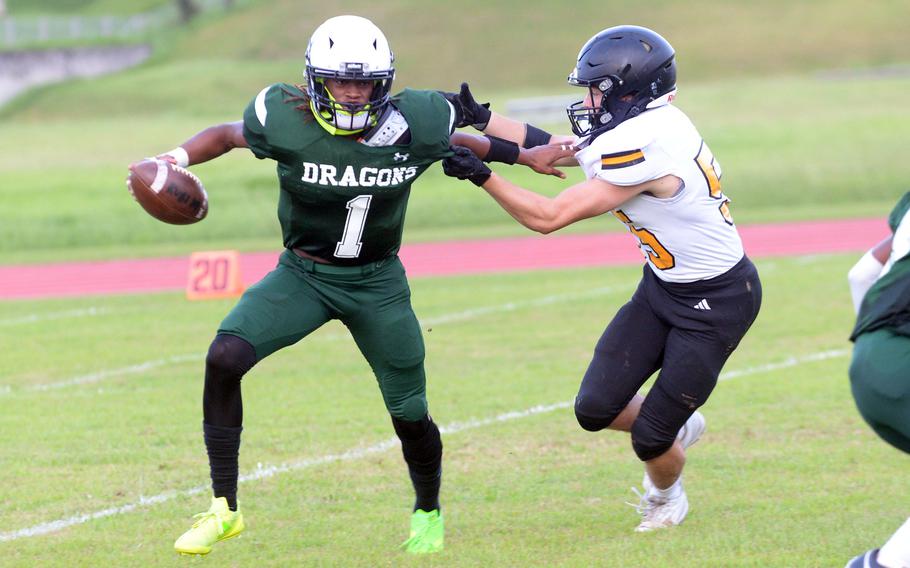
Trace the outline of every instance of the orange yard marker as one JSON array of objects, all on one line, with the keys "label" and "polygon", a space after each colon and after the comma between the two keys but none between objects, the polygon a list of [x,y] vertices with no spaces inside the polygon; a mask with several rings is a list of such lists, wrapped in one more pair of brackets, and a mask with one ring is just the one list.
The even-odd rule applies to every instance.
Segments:
[{"label": "orange yard marker", "polygon": [[187,299],[195,300],[235,297],[241,295],[244,289],[240,273],[240,263],[238,251],[228,251],[213,251],[195,252],[190,255],[189,272],[186,290]]}]

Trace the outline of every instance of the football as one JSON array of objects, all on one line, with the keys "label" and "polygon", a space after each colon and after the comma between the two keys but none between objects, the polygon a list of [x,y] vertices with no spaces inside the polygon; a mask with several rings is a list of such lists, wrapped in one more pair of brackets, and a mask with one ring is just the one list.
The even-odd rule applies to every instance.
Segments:
[{"label": "football", "polygon": [[157,219],[170,224],[183,225],[195,223],[205,218],[208,210],[207,194],[199,178],[186,169],[163,160],[147,159],[137,164],[131,171],[126,181],[128,190],[145,211]]}]

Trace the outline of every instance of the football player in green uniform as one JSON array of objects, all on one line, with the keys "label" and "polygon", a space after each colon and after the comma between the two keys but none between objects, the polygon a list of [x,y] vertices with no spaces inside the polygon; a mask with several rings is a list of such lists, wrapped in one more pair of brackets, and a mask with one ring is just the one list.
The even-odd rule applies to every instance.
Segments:
[{"label": "football player in green uniform", "polygon": [[548,165],[566,153],[555,147],[532,153],[504,141],[453,132],[466,121],[449,99],[456,95],[431,91],[406,90],[392,97],[393,56],[383,32],[368,20],[351,15],[328,19],[313,34],[306,53],[305,85],[275,84],[263,89],[249,104],[241,121],[208,127],[174,150],[158,156],[184,167],[213,159],[236,147],[248,147],[257,158],[276,160],[280,189],[278,212],[285,248],[276,268],[248,290],[221,324],[206,356],[202,430],[209,459],[214,497],[211,506],[175,543],[176,551],[186,554],[207,554],[214,543],[238,535],[245,527],[237,501],[238,460],[242,422],[241,378],[260,360],[279,349],[292,345],[333,318],[344,323],[373,370],[403,452],[416,495],[408,539],[402,545],[410,553],[431,553],[443,549],[443,522],[439,502],[442,450],[440,431],[429,415],[425,391],[424,344],[412,306],[404,269],[397,256],[411,183],[432,164],[450,155],[450,142],[468,146],[488,160],[527,164],[538,172],[563,175]]},{"label": "football player in green uniform", "polygon": [[[906,193],[888,216],[892,235],[871,249],[851,268],[848,277],[855,307],[858,313],[857,321],[850,339],[855,342],[849,374],[853,396],[862,417],[882,439],[901,451],[910,454],[910,193]],[[910,566],[910,517],[880,549],[870,550],[848,561],[847,568],[901,568]]]}]

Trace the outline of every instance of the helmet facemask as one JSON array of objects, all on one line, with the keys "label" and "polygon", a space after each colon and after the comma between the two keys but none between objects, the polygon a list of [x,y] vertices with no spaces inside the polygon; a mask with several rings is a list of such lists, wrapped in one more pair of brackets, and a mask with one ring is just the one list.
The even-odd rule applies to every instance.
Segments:
[{"label": "helmet facemask", "polygon": [[579,80],[574,71],[568,80],[571,85],[587,87],[592,103],[601,95],[599,104],[595,106],[585,106],[585,100],[578,101],[568,106],[567,113],[574,133],[580,137],[586,136],[597,130],[604,128],[612,124],[619,124],[613,119],[617,116],[625,116],[632,105],[628,103],[624,103],[613,95],[622,82],[618,77],[612,76],[603,77],[594,82]]},{"label": "helmet facemask", "polygon": [[[604,132],[618,126],[621,122],[639,115],[647,109],[664,105],[675,97],[675,88],[670,92],[655,98],[651,92],[643,93],[636,91],[623,92],[623,80],[613,76],[601,78],[594,82],[583,82],[573,78],[574,72],[569,78],[570,84],[588,87],[592,102],[598,93],[602,93],[600,104],[595,107],[587,107],[584,100],[573,103],[567,107],[567,113],[574,133],[580,137]],[[653,86],[651,91],[658,91],[657,86]]]},{"label": "helmet facemask", "polygon": [[[353,134],[372,127],[390,101],[390,94],[394,73],[393,69],[375,73],[351,72],[341,72],[315,68],[308,66],[306,70],[307,90],[310,100],[311,109],[316,117],[332,134]],[[326,86],[326,79],[362,81],[372,81],[373,88],[368,101],[364,103],[349,103],[338,101]],[[361,64],[348,64],[349,67],[355,66],[359,69]]]}]

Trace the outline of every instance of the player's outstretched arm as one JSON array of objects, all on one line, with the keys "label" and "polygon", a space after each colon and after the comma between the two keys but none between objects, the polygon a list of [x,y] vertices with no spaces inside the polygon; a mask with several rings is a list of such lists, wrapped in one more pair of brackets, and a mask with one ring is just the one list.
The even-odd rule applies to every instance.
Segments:
[{"label": "player's outstretched arm", "polygon": [[494,137],[473,135],[455,131],[450,137],[450,141],[453,146],[461,146],[469,149],[484,162],[496,162],[525,165],[540,174],[549,175],[565,178],[565,174],[553,166],[557,165],[566,165],[567,160],[575,164],[574,156],[575,150],[571,145],[563,144],[540,146],[531,149],[521,148],[513,142]]},{"label": "player's outstretched arm", "polygon": [[445,175],[469,180],[476,185],[483,187],[510,215],[527,228],[545,234],[552,232],[580,220],[600,215],[613,209],[648,188],[647,184],[628,187],[620,187],[596,178],[571,186],[552,199],[518,186],[494,173],[467,148],[453,147],[454,155],[442,161]]},{"label": "player's outstretched arm", "polygon": [[208,161],[224,154],[237,147],[249,147],[243,135],[243,125],[240,121],[217,125],[204,129],[173,150],[155,157],[184,167]]},{"label": "player's outstretched arm", "polygon": [[459,93],[444,93],[447,99],[456,107],[459,118],[458,127],[471,126],[489,135],[511,141],[519,145],[523,148],[532,148],[538,146],[553,144],[572,144],[576,138],[570,135],[553,135],[532,125],[512,119],[491,111],[489,103],[478,103],[471,92],[468,83],[462,83]]}]

